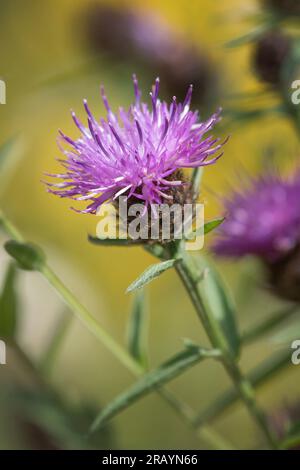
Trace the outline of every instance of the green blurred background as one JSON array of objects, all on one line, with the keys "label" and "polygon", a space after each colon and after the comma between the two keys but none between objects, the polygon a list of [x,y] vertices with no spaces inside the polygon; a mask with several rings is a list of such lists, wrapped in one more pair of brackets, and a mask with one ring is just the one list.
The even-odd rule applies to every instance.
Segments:
[{"label": "green blurred background", "polygon": [[[158,71],[146,71],[132,59],[130,64],[116,62],[100,55],[95,57],[89,47],[81,22],[85,11],[96,1],[80,0],[0,0],[0,49],[1,53],[0,76],[7,84],[7,104],[0,107],[1,132],[0,143],[17,134],[14,154],[19,155],[17,165],[7,170],[0,186],[1,205],[28,238],[41,244],[47,253],[49,261],[66,283],[102,322],[115,338],[123,342],[132,299],[124,290],[151,261],[151,257],[139,248],[123,249],[96,247],[87,242],[87,233],[95,233],[96,216],[79,215],[69,209],[70,201],[49,196],[41,182],[44,172],[54,172],[60,168],[55,160],[59,155],[56,142],[58,128],[75,137],[76,133],[69,111],[72,107],[83,118],[82,98],[87,98],[91,107],[98,115],[104,111],[99,96],[99,84],[103,83],[112,106],[129,105],[132,99],[131,72],[138,72],[145,96]],[[247,32],[249,25],[242,18],[257,7],[254,1],[169,0],[132,0],[105,2],[124,8],[131,7],[160,14],[164,20],[212,58],[218,80],[218,97],[212,100],[213,112],[217,104],[226,108],[230,95],[245,90],[259,91],[262,87],[255,78],[250,64],[251,50],[248,46],[232,50],[223,48],[227,41]],[[225,154],[215,167],[206,169],[202,199],[205,203],[207,219],[217,215],[221,209],[217,198],[239,183],[236,172],[245,168],[253,173],[259,171],[270,153],[285,166],[291,165],[299,150],[292,126],[284,119],[277,116],[240,126],[236,124],[219,132],[232,135]],[[99,408],[131,383],[132,379],[128,372],[74,319],[50,380],[71,402],[87,401]],[[167,273],[147,289],[150,313],[149,348],[152,365],[156,365],[182,347],[182,338],[190,338],[202,344],[208,342],[175,273]],[[153,394],[124,412],[113,421],[111,448],[206,448],[157,395]],[[22,320],[19,330],[20,342],[33,358],[39,357],[63,307],[56,295],[37,274],[20,273],[19,284],[22,296]],[[221,263],[218,267],[235,292],[239,314],[238,323],[242,329],[278,307],[278,301],[254,287],[255,267],[250,263]],[[230,383],[220,367],[209,362],[196,367],[173,382],[170,387],[197,410],[202,409]],[[259,439],[256,428],[243,406],[239,404],[213,425],[238,447],[253,446]],[[260,401],[269,410],[288,399],[295,398],[300,391],[299,370],[291,366],[259,392]],[[0,408],[0,448],[19,448],[35,446],[27,441],[3,399]],[[242,356],[242,365],[247,369],[283,346],[265,338],[258,345],[247,348]],[[23,372],[12,352],[8,358],[8,365],[0,368],[1,383],[17,380],[24,381]],[[1,252],[1,272],[8,259]]]}]

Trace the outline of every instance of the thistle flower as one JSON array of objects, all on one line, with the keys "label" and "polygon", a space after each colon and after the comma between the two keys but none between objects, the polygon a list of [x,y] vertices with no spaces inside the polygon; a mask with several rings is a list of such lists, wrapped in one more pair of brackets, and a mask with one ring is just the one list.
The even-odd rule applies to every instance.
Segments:
[{"label": "thistle flower", "polygon": [[228,216],[218,231],[219,236],[213,249],[220,255],[234,257],[242,257],[246,255],[255,255],[270,261],[277,260],[295,248],[300,239],[300,212],[299,208],[300,188],[300,174],[298,173],[289,179],[284,180],[275,171],[255,179],[251,179],[247,189],[242,192],[234,192],[232,196],[224,201],[225,210]]},{"label": "thistle flower", "polygon": [[274,30],[266,33],[261,37],[255,46],[253,61],[256,72],[261,80],[272,85],[278,85],[281,80],[282,68],[291,50],[291,41],[289,37],[279,31]]},{"label": "thistle flower", "polygon": [[215,253],[220,256],[240,258],[249,255],[253,255],[261,259],[269,272],[269,280],[273,288],[282,297],[292,300],[300,300],[299,288],[300,282],[299,260],[300,254],[300,212],[299,208],[300,188],[300,172],[287,179],[283,179],[274,171],[256,179],[252,179],[247,189],[242,192],[234,192],[232,196],[224,201],[225,210],[227,214],[227,218],[221,226],[218,232],[218,236],[212,248]]},{"label": "thistle flower", "polygon": [[[90,201],[89,206],[80,212],[95,214],[97,210],[104,202],[117,200],[120,195],[139,200],[147,209],[152,203],[157,204],[173,200],[174,191],[185,190],[186,182],[182,176],[177,179],[173,175],[182,175],[181,169],[212,165],[222,154],[217,154],[223,145],[219,139],[206,135],[220,119],[219,112],[213,115],[205,122],[199,122],[198,113],[190,110],[192,86],[190,86],[183,103],[177,103],[175,96],[170,105],[159,100],[159,78],[155,83],[150,94],[152,105],[149,109],[147,104],[141,102],[141,94],[135,75],[133,79],[134,84],[135,102],[127,111],[120,107],[118,114],[113,113],[102,88],[102,99],[107,112],[107,118],[98,120],[92,114],[85,99],[84,104],[87,115],[87,125],[82,124],[73,111],[72,117],[81,134],[75,141],[60,131],[59,146],[66,158],[60,161],[66,169],[65,173],[49,175],[64,180],[58,183],[48,183],[49,191],[59,196],[84,201]],[[62,143],[68,145],[69,149],[63,148]]]}]

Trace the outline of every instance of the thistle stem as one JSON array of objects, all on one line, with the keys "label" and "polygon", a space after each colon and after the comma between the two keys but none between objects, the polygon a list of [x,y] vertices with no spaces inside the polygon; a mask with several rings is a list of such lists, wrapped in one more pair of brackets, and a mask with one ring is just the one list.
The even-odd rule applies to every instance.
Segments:
[{"label": "thistle stem", "polygon": [[[126,349],[119,345],[78,300],[68,288],[64,284],[46,262],[40,272],[61,297],[65,304],[75,313],[78,318],[107,348],[134,376],[142,376],[146,371],[127,351]],[[157,391],[165,400],[189,426],[193,428],[197,436],[206,441],[215,449],[230,449],[233,447],[214,431],[206,426],[199,430],[192,417],[192,413],[184,403],[178,401],[176,397],[171,392],[164,388]],[[4,230],[12,239],[22,243],[25,241],[22,235],[0,209],[0,228],[1,224]]]},{"label": "thistle stem", "polygon": [[[65,285],[55,273],[49,265],[45,263],[40,271],[44,278],[51,284],[61,297],[65,304],[75,313],[78,318],[111,352],[125,367],[135,375],[139,375],[143,373],[143,369],[122,346],[119,345],[102,326],[78,300],[73,294]],[[13,239],[20,242],[24,242],[23,236],[4,214],[0,210],[0,224],[8,235]]]},{"label": "thistle stem", "polygon": [[83,323],[85,327],[93,333],[95,337],[103,343],[107,349],[111,351],[114,356],[130,371],[135,375],[140,375],[143,371],[142,367],[134,360],[130,354],[111,337],[102,326],[78,300],[48,265],[47,265],[42,268],[41,273],[60,295],[63,300],[77,316],[79,320]]},{"label": "thistle stem", "polygon": [[198,316],[204,327],[213,347],[221,350],[223,354],[220,360],[223,364],[235,387],[239,396],[244,402],[252,416],[264,434],[271,448],[277,448],[277,443],[267,424],[264,414],[257,404],[255,397],[255,393],[251,383],[248,379],[244,377],[233,357],[229,354],[225,345],[225,340],[214,327],[214,323],[210,321],[209,315],[207,313],[203,304],[197,285],[197,278],[194,271],[191,258],[188,254],[185,254],[176,265],[176,269],[192,301]]}]

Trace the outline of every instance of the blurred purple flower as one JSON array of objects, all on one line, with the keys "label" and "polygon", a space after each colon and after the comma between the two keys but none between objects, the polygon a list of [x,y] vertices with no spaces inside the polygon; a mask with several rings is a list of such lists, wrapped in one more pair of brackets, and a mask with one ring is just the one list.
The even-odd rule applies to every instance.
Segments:
[{"label": "blurred purple flower", "polygon": [[[195,94],[194,98],[202,103],[214,98],[217,93],[217,74],[212,62],[206,53],[198,48],[186,37],[175,30],[158,14],[151,11],[127,8],[119,8],[115,6],[103,5],[96,3],[88,6],[85,10],[84,32],[88,39],[90,46],[95,52],[106,53],[119,63],[123,61],[134,61],[135,66],[139,64],[146,67],[161,77],[163,83],[167,90],[174,94],[180,99],[184,97],[186,87],[192,82],[195,87]],[[82,14],[79,22],[82,24]]]},{"label": "blurred purple flower", "polygon": [[[223,145],[218,138],[206,135],[220,119],[219,112],[210,117],[206,122],[200,123],[198,113],[190,111],[190,104],[193,86],[189,87],[184,103],[177,103],[175,97],[170,105],[159,100],[159,79],[157,79],[151,93],[152,106],[150,110],[147,104],[141,102],[141,96],[136,77],[134,78],[135,103],[126,111],[120,107],[117,115],[112,112],[102,87],[102,98],[107,111],[107,119],[97,120],[92,114],[85,99],[84,106],[87,114],[88,126],[83,125],[73,112],[73,119],[81,134],[80,138],[73,140],[60,131],[59,146],[66,158],[60,161],[66,169],[65,173],[49,175],[64,180],[59,183],[48,183],[49,191],[60,196],[82,201],[87,200],[91,201],[87,208],[81,212],[94,214],[102,203],[115,200],[121,195],[138,199],[148,208],[149,204],[172,200],[172,189],[186,186],[184,179],[174,179],[174,173],[181,168],[192,168],[213,164],[222,154],[215,155]],[[60,142],[68,145],[70,149],[64,149]]]},{"label": "blurred purple flower", "polygon": [[242,257],[246,255],[256,255],[268,262],[275,262],[291,252],[297,245],[300,239],[300,211],[299,207],[300,193],[300,173],[296,173],[293,177],[284,180],[274,171],[256,179],[251,179],[247,189],[240,192],[234,192],[232,196],[224,201],[225,210],[227,214],[227,218],[221,226],[218,232],[219,235],[212,248],[218,255],[230,257]]}]

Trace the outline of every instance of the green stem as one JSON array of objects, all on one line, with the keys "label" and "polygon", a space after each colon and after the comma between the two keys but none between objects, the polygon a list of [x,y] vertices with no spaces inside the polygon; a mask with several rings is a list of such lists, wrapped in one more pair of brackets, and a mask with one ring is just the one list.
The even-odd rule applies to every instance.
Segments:
[{"label": "green stem", "polygon": [[114,356],[129,370],[135,375],[139,375],[143,372],[143,368],[130,356],[128,352],[113,339],[100,324],[77,299],[48,265],[46,265],[42,268],[41,273],[60,295],[63,300],[70,308],[87,329],[99,340],[104,344],[107,349],[111,351]]},{"label": "green stem", "polygon": [[267,440],[272,448],[276,449],[278,445],[275,436],[271,431],[267,423],[266,418],[264,413],[261,409],[257,404],[254,389],[250,381],[244,376],[236,363],[228,358],[223,361],[223,363],[235,386],[241,399],[243,400],[247,407],[250,413],[254,418],[261,429],[265,435]]},{"label": "green stem", "polygon": [[[72,293],[64,284],[49,266],[46,262],[44,266],[41,270],[41,273],[45,278],[59,294],[66,305],[75,313],[78,318],[110,351],[124,366],[136,376],[140,376],[144,374],[145,370],[127,351],[127,350],[118,344],[95,319],[90,313],[77,299]],[[214,432],[206,427],[199,432],[194,424],[194,419],[191,418],[190,414],[186,412],[187,409],[185,404],[179,404],[178,400],[168,391],[164,390],[164,398],[172,407],[189,425],[193,427],[199,437],[207,440],[215,449],[232,448],[228,443]],[[9,220],[0,209],[0,224],[8,235],[13,239],[20,242],[24,242],[23,236]]]},{"label": "green stem", "polygon": [[[290,355],[290,351],[285,351],[284,349],[283,353],[278,354],[266,360],[247,374],[247,380],[251,383],[253,388],[257,388],[265,383],[285,368],[291,365]],[[197,426],[201,426],[206,423],[218,417],[238,401],[239,396],[235,388],[230,388],[219,397],[207,408],[196,416],[195,423]]]},{"label": "green stem", "polygon": [[265,435],[266,438],[272,448],[276,448],[277,445],[273,435],[269,429],[264,414],[258,406],[256,402],[254,389],[251,384],[243,375],[232,356],[228,353],[225,338],[220,334],[220,330],[216,328],[206,311],[197,287],[197,278],[194,270],[192,260],[186,252],[176,267],[178,273],[190,297],[198,315],[205,329],[213,347],[221,350],[223,354],[221,360],[225,369],[231,378],[239,396],[243,400],[249,411]]},{"label": "green stem", "polygon": [[18,230],[17,229],[4,214],[0,209],[0,229],[2,225],[2,227],[5,232],[13,239],[19,242],[23,242],[24,240],[22,236]]},{"label": "green stem", "polygon": [[[54,288],[59,294],[66,305],[74,312],[77,317],[106,347],[123,365],[135,375],[139,375],[143,373],[143,369],[132,357],[132,356],[111,337],[102,326],[78,300],[54,272],[46,262],[40,272],[44,277]],[[24,242],[22,235],[3,213],[0,210],[0,223],[8,235],[13,239],[20,242]]]},{"label": "green stem", "polygon": [[[48,281],[60,294],[63,299],[88,329],[113,353],[125,367],[135,375],[140,376],[145,372],[144,368],[138,363],[117,343],[111,337],[89,313],[85,307],[77,301],[77,300],[50,268],[47,265],[41,272]],[[171,403],[170,400],[170,392],[168,392],[168,402],[174,409],[176,406],[176,410],[187,422],[191,422],[186,413],[183,413],[183,409],[182,406],[178,407],[178,401],[174,402],[174,397]],[[208,431],[206,430],[200,433],[203,438],[204,433],[208,438]],[[214,446],[216,446],[216,442],[214,440]],[[212,444],[211,439],[210,440],[210,444]]]},{"label": "green stem", "polygon": [[209,443],[212,448],[218,450],[234,450],[234,447],[224,438],[208,426],[199,427],[195,419],[195,412],[185,403],[179,400],[165,387],[158,389],[158,393],[164,398],[178,415],[185,420],[186,424],[196,433],[199,438]]}]

